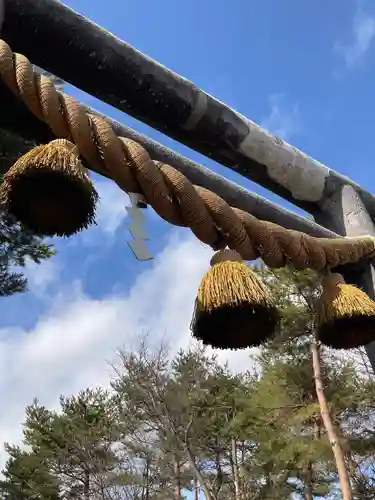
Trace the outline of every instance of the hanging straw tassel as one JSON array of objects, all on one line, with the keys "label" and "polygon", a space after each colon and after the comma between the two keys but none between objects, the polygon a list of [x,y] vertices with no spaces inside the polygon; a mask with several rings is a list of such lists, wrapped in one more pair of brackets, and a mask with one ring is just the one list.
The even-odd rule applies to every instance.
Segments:
[{"label": "hanging straw tassel", "polygon": [[335,349],[347,349],[354,348],[368,344],[375,339],[375,302],[364,292],[358,288],[352,285],[346,284],[342,275],[336,273],[327,275],[324,279],[323,284],[323,292],[317,305],[316,318],[317,335],[319,340],[324,344]]},{"label": "hanging straw tassel", "polygon": [[222,349],[241,349],[262,344],[274,334],[277,326],[279,317],[272,296],[267,288],[247,264],[243,262],[240,254],[232,250],[225,249],[216,253],[211,260],[211,269],[205,274],[199,287],[191,329],[194,337],[203,341],[203,344]]},{"label": "hanging straw tassel", "polygon": [[98,195],[80,159],[75,145],[65,139],[57,139],[46,145],[37,146],[23,156],[12,166],[4,177],[3,183],[0,189],[0,200],[6,204],[8,211],[28,229],[41,236],[69,236],[87,227],[94,222],[96,204],[98,200]]}]

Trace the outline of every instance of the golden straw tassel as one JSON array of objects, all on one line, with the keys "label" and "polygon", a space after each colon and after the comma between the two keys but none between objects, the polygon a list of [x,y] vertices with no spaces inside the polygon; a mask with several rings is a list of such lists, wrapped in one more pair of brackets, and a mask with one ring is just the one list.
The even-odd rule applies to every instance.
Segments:
[{"label": "golden straw tassel", "polygon": [[23,225],[36,234],[46,236],[69,236],[87,227],[94,222],[96,204],[98,200],[98,195],[78,154],[77,147],[72,143],[64,139],[57,139],[45,145],[37,146],[21,157],[8,171],[0,188],[0,199],[6,204],[8,211],[16,217]]},{"label": "golden straw tassel", "polygon": [[375,302],[364,292],[354,285],[346,284],[342,275],[335,273],[326,275],[323,281],[323,291],[317,305],[316,314],[316,325],[318,338],[323,344],[336,349],[347,349],[354,348],[368,344],[375,339]]},{"label": "golden straw tassel", "polygon": [[201,282],[195,304],[194,316],[191,325],[193,336],[198,339],[202,340],[203,344],[222,349],[241,349],[253,346],[258,346],[274,335],[279,320],[279,316],[273,299],[268,289],[259,278],[243,260],[240,254],[233,250],[225,249],[216,253],[211,260],[211,269],[206,273]]}]

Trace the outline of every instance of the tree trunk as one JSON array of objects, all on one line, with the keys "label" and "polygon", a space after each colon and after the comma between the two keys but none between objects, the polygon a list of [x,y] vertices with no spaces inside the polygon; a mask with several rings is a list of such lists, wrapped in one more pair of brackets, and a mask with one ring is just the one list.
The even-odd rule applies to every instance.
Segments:
[{"label": "tree trunk", "polygon": [[317,396],[320,408],[321,415],[332,449],[336,465],[339,478],[341,491],[343,500],[353,500],[353,494],[347,469],[346,467],[344,454],[339,442],[338,436],[336,434],[327,403],[324,392],[324,388],[322,380],[320,353],[320,347],[315,337],[311,345],[312,358],[313,362],[313,369]]},{"label": "tree trunk", "polygon": [[145,467],[143,474],[143,481],[141,493],[141,500],[148,500],[149,498],[149,460],[147,457]]},{"label": "tree trunk", "polygon": [[[219,449],[217,448],[215,452],[216,458],[215,457],[216,472],[216,476],[211,488],[214,492],[214,496],[218,496],[223,484],[223,477],[221,463],[221,454]],[[216,446],[218,446],[218,440],[216,437]]]},{"label": "tree trunk", "polygon": [[306,466],[305,477],[305,500],[313,500],[313,474],[312,463],[310,460],[307,467]]},{"label": "tree trunk", "polygon": [[199,487],[198,482],[196,478],[194,478],[193,488],[194,490],[194,500],[199,500]]},{"label": "tree trunk", "polygon": [[245,469],[245,442],[243,439],[241,442],[240,463],[238,468],[242,493],[243,498],[246,500],[248,495],[247,488]]},{"label": "tree trunk", "polygon": [[232,439],[231,445],[232,445],[231,455],[231,459],[233,474],[234,483],[235,495],[235,500],[241,500],[241,496],[240,483],[238,466],[237,453],[237,443],[235,439]]},{"label": "tree trunk", "polygon": [[176,482],[175,491],[175,500],[181,500],[181,476],[180,463],[178,459],[176,457],[175,461],[174,470]]},{"label": "tree trunk", "polygon": [[189,464],[197,479],[201,487],[206,498],[206,500],[217,500],[216,496],[211,492],[203,476],[198,468],[196,464],[193,456],[190,450],[189,446],[186,445],[186,451],[189,463]]},{"label": "tree trunk", "polygon": [[90,473],[87,471],[84,472],[84,477],[83,494],[84,500],[90,500]]}]

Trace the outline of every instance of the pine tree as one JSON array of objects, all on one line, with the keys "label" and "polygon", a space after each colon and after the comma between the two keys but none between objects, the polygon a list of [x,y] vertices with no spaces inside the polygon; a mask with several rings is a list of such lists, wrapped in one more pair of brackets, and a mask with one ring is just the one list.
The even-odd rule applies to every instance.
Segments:
[{"label": "pine tree", "polygon": [[[375,462],[374,378],[364,370],[358,370],[357,356],[342,356],[314,344],[312,306],[319,293],[319,279],[312,273],[285,269],[277,271],[259,270],[273,289],[282,313],[281,333],[278,337],[261,348],[253,358],[255,370],[235,375],[225,366],[220,365],[215,357],[199,347],[180,352],[171,359],[164,347],[151,352],[143,342],[137,351],[121,352],[109,392],[86,390],[75,396],[61,399],[61,410],[55,413],[36,403],[27,408],[24,432],[28,452],[11,451],[1,491],[9,500],[54,499],[43,495],[58,493],[62,498],[78,498],[98,500],[184,500],[189,489],[195,500],[204,495],[205,500],[309,500],[321,498],[341,498],[335,445],[340,452],[355,500],[369,500],[375,497],[374,481],[371,468]],[[50,490],[39,489],[44,477]],[[323,386],[324,403],[317,396]],[[330,423],[325,422],[324,412],[328,412]]]},{"label": "pine tree", "polygon": [[148,443],[153,447],[161,481],[154,483],[152,494],[160,496],[163,490],[168,498],[178,498],[185,487],[189,486],[192,476],[186,473],[187,468],[192,468],[199,474],[199,469],[195,461],[195,451],[191,446],[190,430],[194,419],[190,406],[196,404],[196,398],[189,399],[189,384],[193,388],[199,382],[196,367],[196,363],[192,362],[191,366],[189,382],[185,383],[187,377],[181,377],[180,381],[173,380],[171,372],[167,353],[163,346],[155,352],[150,352],[143,342],[138,352],[128,353],[122,351],[120,364],[117,370],[118,375],[111,383],[121,405],[122,419],[128,425],[132,425],[133,433],[132,445],[138,456],[144,447],[143,436],[148,436]]},{"label": "pine tree", "polygon": [[[357,390],[365,382],[353,360],[344,358],[327,349],[323,349],[315,340],[313,321],[314,303],[320,291],[319,279],[312,271],[295,271],[287,268],[276,272],[264,269],[260,271],[268,281],[278,298],[282,314],[282,325],[280,337],[263,348],[258,358],[263,370],[261,385],[266,380],[267,373],[274,372],[271,383],[284,385],[288,397],[292,397],[293,404],[301,404],[301,410],[292,412],[297,419],[300,412],[302,419],[299,423],[304,434],[313,437],[302,456],[308,459],[303,473],[303,464],[297,463],[299,472],[297,476],[301,483],[301,489],[308,499],[316,498],[319,492],[324,497],[329,490],[334,491],[339,478],[343,498],[353,499],[353,488],[349,478],[355,467],[351,455],[350,448],[356,441],[354,437],[350,437],[347,431],[348,413],[351,409],[357,410],[359,402],[366,398],[363,390]],[[269,394],[273,399],[280,390],[272,390]],[[289,445],[298,445],[298,440],[290,438]],[[336,460],[332,462],[332,452]],[[374,382],[368,379],[369,385]]]},{"label": "pine tree", "polygon": [[107,481],[109,476],[115,472],[118,462],[112,447],[118,438],[118,419],[116,415],[117,409],[108,393],[100,389],[96,390],[87,389],[78,395],[67,398],[61,396],[61,413],[55,413],[36,403],[26,408],[26,419],[24,427],[24,443],[31,448],[34,453],[43,458],[51,473],[58,478],[66,498],[79,498],[88,499],[104,493],[110,486]]},{"label": "pine tree", "polygon": [[3,472],[3,478],[0,482],[0,490],[1,498],[5,500],[58,500],[60,497],[60,487],[58,479],[49,472],[47,464],[37,453],[22,451],[19,447],[7,446],[6,450],[10,456]]}]

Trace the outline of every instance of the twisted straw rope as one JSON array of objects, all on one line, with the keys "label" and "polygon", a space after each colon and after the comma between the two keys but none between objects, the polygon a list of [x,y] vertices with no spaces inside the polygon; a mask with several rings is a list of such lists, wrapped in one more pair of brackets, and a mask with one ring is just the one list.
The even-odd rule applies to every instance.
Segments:
[{"label": "twisted straw rope", "polygon": [[216,194],[202,187],[194,185],[181,173],[171,166],[153,161],[143,147],[130,139],[116,136],[109,122],[88,112],[82,105],[71,97],[57,91],[49,78],[34,72],[32,65],[25,56],[13,52],[6,42],[0,39],[0,76],[15,95],[22,100],[34,115],[49,126],[56,137],[68,139],[77,145],[81,156],[93,167],[112,178],[124,192],[143,193],[147,201],[162,218],[173,225],[189,227],[198,239],[216,249],[228,247],[239,252],[245,260],[254,260],[260,256],[268,267],[279,268],[290,262],[298,269],[310,268],[320,271],[340,265],[356,262],[363,258],[375,255],[375,239],[371,237],[330,239],[326,238],[316,238],[300,232],[286,229],[273,223],[261,221],[244,211],[230,206]]}]

